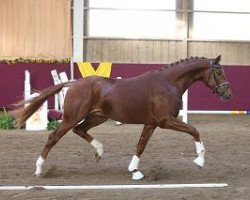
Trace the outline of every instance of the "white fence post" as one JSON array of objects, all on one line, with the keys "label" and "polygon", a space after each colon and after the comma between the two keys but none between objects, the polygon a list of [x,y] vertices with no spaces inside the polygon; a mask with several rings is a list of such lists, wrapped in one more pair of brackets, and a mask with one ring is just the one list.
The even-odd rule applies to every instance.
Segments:
[{"label": "white fence post", "polygon": [[[67,75],[65,72],[61,72],[60,74],[59,72],[59,76],[62,83],[69,82]],[[67,92],[68,88],[68,87],[65,87],[62,89],[64,97],[64,99]]]},{"label": "white fence post", "polygon": [[[59,92],[59,94],[56,94],[55,97],[55,110],[59,110],[59,106],[60,108],[61,111],[63,107],[63,92]],[[52,69],[51,74],[53,78],[54,84],[57,85],[61,83],[62,83],[56,70],[53,70]],[[59,101],[59,105],[58,104]]]},{"label": "white fence post", "polygon": [[25,74],[24,89],[24,96],[25,100],[29,97],[31,93],[30,78],[30,74],[28,70],[25,70]]},{"label": "white fence post", "polygon": [[[55,85],[62,83],[69,82],[68,78],[66,73],[64,72],[59,73],[59,76],[56,70],[52,70],[51,73]],[[66,95],[66,93],[68,89],[68,87],[64,87],[61,92],[58,93],[60,94],[56,94],[55,97],[55,110],[59,110],[58,106],[58,102],[59,102],[60,108],[60,110],[63,110],[64,99]]]},{"label": "white fence post", "polygon": [[[26,122],[26,130],[45,130],[47,127],[48,120],[47,117],[47,112],[48,104],[46,100],[41,107],[32,115],[28,119]],[[37,96],[39,96],[39,93],[35,93],[31,94],[30,75],[29,71],[27,70],[25,70],[25,74],[24,89],[24,99],[26,100],[30,100],[36,97]],[[25,106],[28,106],[28,104],[25,104]]]},{"label": "white fence post", "polygon": [[186,90],[182,97],[183,107],[181,111],[180,110],[180,114],[182,117],[182,121],[186,123],[187,123],[188,119],[188,90]]}]

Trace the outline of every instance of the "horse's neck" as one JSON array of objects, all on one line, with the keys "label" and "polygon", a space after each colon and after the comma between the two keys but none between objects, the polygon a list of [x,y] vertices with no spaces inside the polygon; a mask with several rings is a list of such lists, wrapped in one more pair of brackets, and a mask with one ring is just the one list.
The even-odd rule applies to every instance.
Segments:
[{"label": "horse's neck", "polygon": [[191,62],[184,62],[177,65],[169,68],[166,72],[167,76],[167,78],[178,90],[181,95],[196,81],[202,79],[202,72],[206,69],[208,68],[208,60],[195,60]]}]

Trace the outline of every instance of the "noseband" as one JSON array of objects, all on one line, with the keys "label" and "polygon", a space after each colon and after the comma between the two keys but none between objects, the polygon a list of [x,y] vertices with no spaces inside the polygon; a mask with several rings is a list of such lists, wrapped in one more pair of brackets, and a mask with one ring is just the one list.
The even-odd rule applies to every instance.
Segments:
[{"label": "noseband", "polygon": [[223,83],[220,83],[218,76],[219,76],[220,72],[218,72],[218,70],[222,71],[222,67],[218,65],[214,64],[211,64],[211,68],[208,81],[210,80],[212,74],[213,74],[216,84],[216,86],[214,90],[213,89],[213,93],[216,93],[220,95],[221,96],[223,96],[226,91],[230,86],[230,83],[227,81]]}]

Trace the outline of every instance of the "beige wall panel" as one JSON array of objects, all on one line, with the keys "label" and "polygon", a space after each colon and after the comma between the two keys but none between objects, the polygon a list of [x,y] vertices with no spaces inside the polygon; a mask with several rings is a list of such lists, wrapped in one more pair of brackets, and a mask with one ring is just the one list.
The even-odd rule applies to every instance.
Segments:
[{"label": "beige wall panel", "polygon": [[[91,42],[92,48],[90,50],[92,51],[91,53],[92,57],[90,57],[88,61],[100,61],[100,40],[92,40]],[[89,54],[89,49],[88,51],[87,49],[87,54]],[[86,42],[90,42],[89,40]],[[92,59],[95,58],[94,60]]]},{"label": "beige wall panel", "polygon": [[235,65],[250,65],[250,43],[238,42],[198,42],[194,41],[196,42],[189,42],[188,46],[189,46],[188,50],[189,54],[189,56],[197,56],[202,57],[202,56],[210,58],[216,57],[218,55],[222,55],[222,64]]},{"label": "beige wall panel", "polygon": [[146,44],[147,43],[143,41],[139,41],[138,46],[138,53],[139,51],[138,56],[138,61],[136,62],[141,63],[146,63],[149,61],[146,61],[145,57],[146,59],[147,48],[148,48]]},{"label": "beige wall panel", "polygon": [[93,41],[91,40],[87,41],[89,42],[84,41],[84,54],[83,59],[84,57],[85,61],[87,61],[91,60],[92,56],[93,58],[93,53],[92,49],[93,45],[92,46]]},{"label": "beige wall panel", "polygon": [[131,40],[125,40],[121,42],[121,49],[124,43],[124,41],[127,45],[127,47],[125,49],[124,55],[126,55],[126,57],[122,57],[122,55],[118,55],[118,58],[120,57],[120,59],[117,59],[119,61],[123,63],[126,63],[126,59],[129,63],[137,63],[139,60],[139,51],[141,43],[141,41]]},{"label": "beige wall panel", "polygon": [[104,61],[108,61],[110,60],[111,50],[110,52],[111,47],[109,45],[109,39],[107,42],[103,40],[101,40],[100,43],[100,49],[101,51],[99,52],[101,56],[100,55],[100,60]]},{"label": "beige wall panel", "polygon": [[[186,57],[185,54],[186,51],[185,47],[185,43],[181,41],[141,40],[136,40],[98,39],[85,39],[85,60],[92,62],[96,62],[109,61],[119,63],[170,63]],[[210,42],[188,41],[188,57],[193,56],[205,57],[212,58],[218,55],[222,55],[222,64],[237,65],[250,65],[250,43],[238,42]]]},{"label": "beige wall panel", "polygon": [[157,62],[162,63],[163,61],[163,54],[166,53],[162,48],[162,42],[160,41],[153,41],[153,61],[159,61]]},{"label": "beige wall panel", "polygon": [[110,61],[118,63],[169,63],[174,62],[184,57],[183,50],[184,50],[183,46],[183,42],[179,41],[143,40],[135,40],[101,39],[85,39],[85,52],[84,56],[85,60],[92,62]]},{"label": "beige wall panel", "polygon": [[171,63],[177,60],[178,49],[177,44],[175,41],[169,41],[168,52],[168,57],[169,63]]}]

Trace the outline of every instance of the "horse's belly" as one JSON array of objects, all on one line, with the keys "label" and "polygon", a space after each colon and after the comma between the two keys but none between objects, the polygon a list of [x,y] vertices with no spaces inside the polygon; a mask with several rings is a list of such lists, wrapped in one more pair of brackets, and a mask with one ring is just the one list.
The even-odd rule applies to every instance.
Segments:
[{"label": "horse's belly", "polygon": [[126,123],[138,124],[145,123],[149,120],[148,118],[149,116],[147,106],[142,106],[145,105],[141,102],[142,103],[138,103],[135,101],[133,102],[129,101],[125,101],[120,99],[119,101],[104,101],[102,104],[102,109],[105,114],[110,118],[114,120],[120,121]]}]

